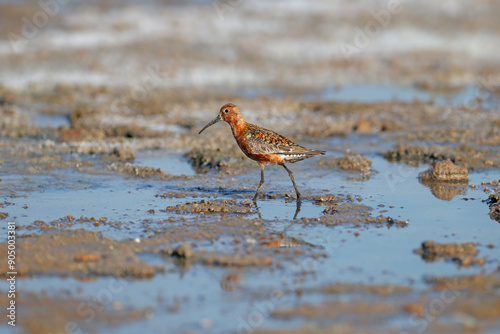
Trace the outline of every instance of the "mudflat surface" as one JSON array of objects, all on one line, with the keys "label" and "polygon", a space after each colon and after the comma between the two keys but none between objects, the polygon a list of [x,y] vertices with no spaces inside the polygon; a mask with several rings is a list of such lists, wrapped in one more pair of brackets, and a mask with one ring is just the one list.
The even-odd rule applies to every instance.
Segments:
[{"label": "mudflat surface", "polygon": [[[144,1],[71,2],[52,8],[54,15],[28,37],[25,22],[44,11],[35,0],[21,4],[5,1],[0,6],[0,249],[7,250],[8,222],[16,223],[17,327],[0,322],[0,333],[333,333],[497,333],[500,329],[500,121],[499,2],[479,1],[473,8],[465,1],[404,3],[382,22],[388,4],[370,1],[325,3],[320,1],[264,2]],[[219,123],[198,134],[227,102],[237,103],[247,121],[278,132],[305,147],[328,151],[326,155],[289,165],[304,199],[299,204],[287,172],[280,167],[266,167],[266,180],[256,204],[251,202],[260,178],[259,166],[240,152],[226,123]],[[0,257],[0,317],[7,319],[9,265],[6,251]],[[366,42],[358,34],[374,25],[381,25]]]}]

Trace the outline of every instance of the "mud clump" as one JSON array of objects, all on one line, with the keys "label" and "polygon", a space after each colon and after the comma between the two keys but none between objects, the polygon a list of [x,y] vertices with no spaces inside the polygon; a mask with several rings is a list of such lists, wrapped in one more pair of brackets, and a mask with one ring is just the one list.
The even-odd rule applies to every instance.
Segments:
[{"label": "mud clump", "polygon": [[344,201],[344,198],[333,194],[326,194],[328,195],[321,196],[317,196],[313,198],[313,199],[317,205],[326,205],[338,203]]},{"label": "mud clump", "polygon": [[113,148],[113,150],[105,155],[105,158],[115,160],[119,160],[120,162],[133,161],[135,160],[135,153],[130,146],[118,146]]},{"label": "mud clump", "polygon": [[353,171],[358,171],[362,173],[368,173],[371,169],[372,161],[364,155],[356,154],[348,154],[348,155],[338,158],[330,160],[320,159],[319,164],[321,166],[329,166],[338,167],[342,170]]},{"label": "mud clump", "polygon": [[450,260],[454,262],[459,266],[468,267],[472,265],[478,265],[482,266],[485,262],[487,258],[477,258],[476,256],[478,252],[476,248],[476,244],[471,242],[460,244],[455,243],[449,244],[440,244],[433,241],[424,241],[419,249],[414,250],[414,254],[419,254],[427,262],[433,262],[439,260]]},{"label": "mud clump", "polygon": [[456,165],[449,159],[447,159],[442,161],[438,162],[427,170],[419,173],[418,178],[420,183],[430,188],[432,193],[436,198],[448,201],[452,200],[457,195],[465,195],[469,177],[468,175],[468,171],[466,167]]},{"label": "mud clump", "polygon": [[112,170],[116,170],[121,173],[131,174],[136,177],[140,177],[144,179],[149,178],[157,178],[161,179],[170,177],[160,168],[151,167],[134,165],[130,163],[121,164],[117,163],[113,163],[109,165],[108,164],[108,168]]},{"label": "mud clump", "polygon": [[370,123],[365,118],[361,117],[363,118],[360,118],[357,124],[355,125],[354,130],[359,133],[363,133],[364,134],[369,133],[372,131],[372,127]]},{"label": "mud clump", "polygon": [[393,149],[386,151],[383,156],[386,160],[402,162],[413,166],[417,166],[421,163],[428,163],[433,164],[448,159],[455,164],[459,164],[465,167],[474,169],[479,168],[485,168],[500,167],[500,156],[497,151],[488,149],[480,149],[468,145],[452,146],[426,145],[416,146],[408,144],[399,144]]},{"label": "mud clump", "polygon": [[343,170],[350,170],[359,171],[363,173],[369,172],[371,168],[372,162],[366,156],[357,154],[349,155],[339,158],[337,161],[338,166]]},{"label": "mud clump", "polygon": [[496,221],[500,223],[500,194],[498,193],[496,194],[491,194],[487,200],[486,201],[490,209],[490,210],[489,214],[491,219]]},{"label": "mud clump", "polygon": [[249,160],[241,154],[234,154],[231,149],[228,154],[226,149],[219,148],[213,149],[209,148],[196,148],[185,154],[185,156],[194,169],[199,172],[206,171],[212,169],[221,169],[229,167],[245,167],[250,166],[250,160]]},{"label": "mud clump", "polygon": [[222,213],[245,214],[250,214],[254,212],[251,206],[252,204],[248,201],[240,203],[234,200],[220,200],[212,201],[203,200],[195,202],[190,202],[167,207],[165,211],[174,211],[177,213],[199,213],[203,214],[210,213]]},{"label": "mud clump", "polygon": [[190,258],[193,256],[193,251],[190,245],[189,244],[184,242],[179,246],[172,252],[172,256],[185,259]]},{"label": "mud clump", "polygon": [[468,181],[469,177],[467,168],[462,166],[455,165],[449,158],[439,162],[437,162],[434,166],[423,172],[418,175],[419,179],[426,181]]}]

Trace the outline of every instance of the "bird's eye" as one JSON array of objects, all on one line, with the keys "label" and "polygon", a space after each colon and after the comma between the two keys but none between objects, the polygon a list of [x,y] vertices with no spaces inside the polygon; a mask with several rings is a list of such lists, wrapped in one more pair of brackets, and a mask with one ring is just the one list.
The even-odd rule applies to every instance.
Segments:
[{"label": "bird's eye", "polygon": [[229,109],[225,109],[224,112],[227,113],[229,112]]}]

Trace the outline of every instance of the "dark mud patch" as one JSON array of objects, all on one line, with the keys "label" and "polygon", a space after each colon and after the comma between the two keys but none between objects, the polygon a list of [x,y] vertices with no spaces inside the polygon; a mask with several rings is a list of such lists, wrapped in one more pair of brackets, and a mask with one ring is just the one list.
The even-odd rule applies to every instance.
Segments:
[{"label": "dark mud patch", "polygon": [[[133,244],[114,241],[114,240],[102,237],[99,233],[78,230],[54,234],[48,234],[36,236],[25,236],[17,240],[18,257],[22,259],[16,266],[18,275],[22,277],[42,274],[49,275],[67,275],[77,277],[82,277],[95,275],[102,276],[128,277],[138,279],[150,278],[158,271],[163,271],[163,267],[155,267],[143,262],[136,256]],[[2,243],[6,248],[6,243]],[[9,271],[5,268],[4,272]]]},{"label": "dark mud patch", "polygon": [[445,260],[454,262],[459,266],[467,267],[475,265],[483,266],[487,258],[477,258],[478,251],[474,242],[460,244],[456,243],[446,244],[441,244],[431,241],[424,241],[419,249],[414,250],[414,254],[418,254],[427,262],[432,262],[441,260]]},{"label": "dark mud patch", "polygon": [[500,152],[486,148],[482,149],[473,147],[468,145],[450,146],[400,144],[384,153],[383,157],[389,161],[396,161],[405,163],[413,166],[417,166],[421,163],[426,163],[435,164],[438,162],[449,159],[453,163],[472,169],[485,168],[500,167]]},{"label": "dark mud patch", "polygon": [[246,201],[238,202],[235,200],[230,200],[223,199],[219,200],[210,201],[206,200],[202,200],[194,202],[190,202],[182,204],[178,204],[175,206],[170,206],[165,209],[166,212],[173,211],[179,214],[183,213],[202,214],[216,213],[231,214],[252,214],[255,210],[251,207],[253,206],[251,202],[247,200]]},{"label": "dark mud patch", "polygon": [[[109,301],[105,298],[93,299],[81,299],[72,295],[72,293],[66,293],[62,292],[55,296],[49,296],[45,293],[24,292],[20,291],[16,297],[16,304],[23,305],[22,308],[18,308],[18,314],[19,318],[17,325],[22,328],[23,333],[43,334],[58,333],[62,330],[74,332],[79,331],[84,331],[90,333],[98,332],[98,328],[104,326],[120,326],[135,321],[149,319],[153,314],[150,309],[139,309],[130,307],[124,308],[121,302],[115,302],[108,306]],[[5,296],[0,297],[0,301],[6,305],[9,301],[5,293]],[[118,283],[113,291],[122,288]],[[6,318],[6,313],[4,309],[1,314]]]},{"label": "dark mud patch", "polygon": [[369,225],[371,226],[380,227],[384,226],[389,228],[394,226],[397,227],[405,227],[409,224],[407,221],[395,219],[381,215],[379,216],[372,216],[373,208],[365,205],[351,202],[340,203],[334,202],[328,204],[324,211],[322,216],[317,218],[302,218],[299,222],[306,224],[322,224],[327,226],[331,226],[348,224],[357,227],[361,227]]}]

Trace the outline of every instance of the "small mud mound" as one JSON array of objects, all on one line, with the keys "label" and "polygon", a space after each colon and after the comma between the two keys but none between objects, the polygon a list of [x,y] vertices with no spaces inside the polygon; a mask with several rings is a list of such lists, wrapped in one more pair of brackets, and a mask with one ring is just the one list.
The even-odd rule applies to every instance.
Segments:
[{"label": "small mud mound", "polygon": [[490,209],[489,215],[492,220],[495,220],[500,223],[500,193],[496,193],[498,194],[493,194],[489,196],[489,197],[486,201]]},{"label": "small mud mound", "polygon": [[329,160],[324,159],[320,159],[319,165],[322,166],[333,167],[337,167],[343,170],[354,171],[358,171],[362,173],[367,173],[371,171],[372,161],[364,155],[356,154],[349,154],[342,157]]},{"label": "small mud mound", "polygon": [[238,154],[233,151],[233,149],[227,150],[220,148],[213,149],[209,148],[196,148],[185,154],[185,156],[194,169],[199,172],[204,172],[213,169],[221,169],[231,167],[240,168],[244,168],[252,166],[256,166],[257,165],[242,154]]},{"label": "small mud mound", "polygon": [[250,214],[254,213],[251,202],[249,200],[239,203],[234,200],[227,200],[222,200],[211,201],[203,200],[195,202],[190,202],[167,207],[165,211],[174,211],[179,214],[186,213],[199,213],[203,214],[210,213],[219,213],[242,214]]},{"label": "small mud mound", "polygon": [[456,165],[449,159],[438,162],[427,170],[419,173],[418,178],[420,183],[430,188],[432,193],[436,198],[448,201],[452,200],[457,195],[463,195],[466,193],[469,176],[468,175],[468,171],[466,167]]},{"label": "small mud mound", "polygon": [[426,181],[468,181],[469,177],[468,175],[468,171],[466,167],[456,165],[449,159],[443,161],[437,162],[434,166],[423,172],[418,175],[419,179]]},{"label": "small mud mound", "polygon": [[168,175],[160,168],[151,167],[135,165],[129,163],[121,164],[113,163],[108,166],[109,169],[116,170],[121,173],[131,174],[137,177],[148,178],[163,177]]},{"label": "small mud mound", "polygon": [[500,167],[500,156],[498,152],[487,149],[480,149],[466,145],[454,146],[425,145],[417,146],[406,144],[400,144],[384,153],[383,156],[387,161],[396,161],[405,163],[413,166],[417,166],[421,163],[428,163],[433,164],[448,159],[455,164],[459,164],[465,167],[474,169],[479,168],[483,168]]},{"label": "small mud mound", "polygon": [[419,254],[427,262],[432,262],[440,260],[450,260],[457,263],[458,266],[468,267],[472,265],[478,265],[482,266],[487,258],[477,258],[476,256],[478,252],[476,248],[476,244],[471,242],[460,244],[454,243],[446,244],[442,244],[432,241],[424,241],[419,249],[414,250],[414,254]]}]

